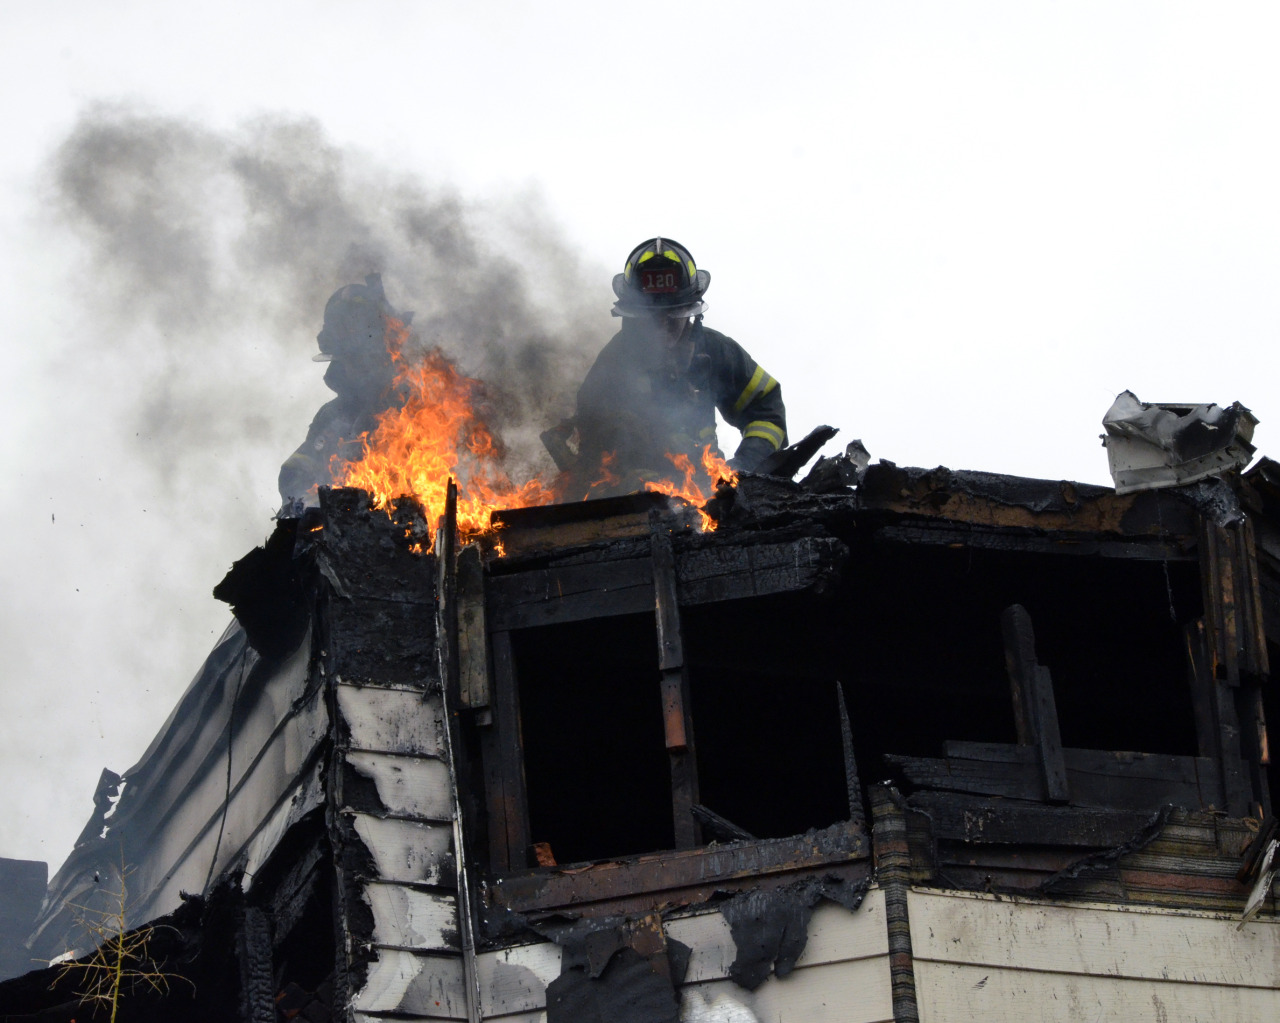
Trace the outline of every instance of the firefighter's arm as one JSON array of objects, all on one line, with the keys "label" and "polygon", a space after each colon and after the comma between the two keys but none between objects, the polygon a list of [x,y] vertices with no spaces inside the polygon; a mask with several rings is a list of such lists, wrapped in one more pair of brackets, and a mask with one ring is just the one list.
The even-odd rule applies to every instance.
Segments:
[{"label": "firefighter's arm", "polygon": [[724,384],[719,388],[721,399],[717,405],[727,423],[742,431],[742,440],[730,464],[735,469],[752,470],[767,456],[787,444],[786,417],[780,384],[748,355],[736,342],[725,338],[724,353]]}]

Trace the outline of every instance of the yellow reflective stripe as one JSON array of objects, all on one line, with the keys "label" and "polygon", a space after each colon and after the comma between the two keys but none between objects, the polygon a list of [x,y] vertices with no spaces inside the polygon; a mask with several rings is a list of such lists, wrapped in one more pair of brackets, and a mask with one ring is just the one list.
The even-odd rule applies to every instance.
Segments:
[{"label": "yellow reflective stripe", "polygon": [[765,372],[758,364],[756,369],[745,388],[734,404],[733,409],[735,413],[741,412],[756,398],[768,393],[777,386],[777,381]]},{"label": "yellow reflective stripe", "polygon": [[754,437],[759,437],[770,442],[775,450],[781,447],[785,436],[783,430],[775,424],[765,421],[754,421],[747,424],[743,434],[743,438]]},{"label": "yellow reflective stripe", "polygon": [[647,250],[637,259],[637,264],[642,263],[650,259],[655,257],[656,253],[651,250]]}]

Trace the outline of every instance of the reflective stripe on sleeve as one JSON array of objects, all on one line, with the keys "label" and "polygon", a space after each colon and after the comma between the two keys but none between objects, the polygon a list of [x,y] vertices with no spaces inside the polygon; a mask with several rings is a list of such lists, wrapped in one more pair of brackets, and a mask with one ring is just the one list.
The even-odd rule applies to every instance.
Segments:
[{"label": "reflective stripe on sleeve", "polygon": [[777,381],[764,371],[762,367],[758,365],[746,386],[734,404],[733,411],[739,413],[758,397],[768,393],[777,386]]},{"label": "reflective stripe on sleeve", "polygon": [[775,424],[765,421],[754,421],[747,424],[743,432],[743,438],[757,437],[767,440],[776,451],[781,447],[785,436],[783,429]]}]

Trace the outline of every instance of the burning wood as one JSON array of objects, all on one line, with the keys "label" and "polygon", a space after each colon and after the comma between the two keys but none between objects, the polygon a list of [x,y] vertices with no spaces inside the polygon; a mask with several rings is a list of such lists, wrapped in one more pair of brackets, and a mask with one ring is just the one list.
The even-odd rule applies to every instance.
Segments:
[{"label": "burning wood", "polygon": [[[402,320],[386,317],[386,347],[397,369],[393,390],[401,402],[378,415],[375,429],[359,435],[360,456],[352,461],[335,454],[329,467],[336,485],[360,488],[371,494],[375,507],[385,507],[396,497],[410,495],[422,504],[428,521],[436,522],[444,511],[447,481],[458,480],[458,527],[464,538],[474,538],[489,531],[491,515],[499,509],[515,509],[589,499],[620,481],[612,469],[610,452],[603,457],[597,478],[582,495],[567,494],[568,474],[533,475],[522,481],[513,479],[504,464],[508,452],[500,434],[486,419],[486,410],[495,396],[484,381],[464,375],[438,347],[412,362],[404,352],[410,329]],[[736,484],[737,475],[708,444],[697,469],[685,455],[668,455],[679,478],[645,481],[643,489],[678,498],[702,508],[720,486]],[[715,529],[713,518],[700,510],[701,529]]]}]

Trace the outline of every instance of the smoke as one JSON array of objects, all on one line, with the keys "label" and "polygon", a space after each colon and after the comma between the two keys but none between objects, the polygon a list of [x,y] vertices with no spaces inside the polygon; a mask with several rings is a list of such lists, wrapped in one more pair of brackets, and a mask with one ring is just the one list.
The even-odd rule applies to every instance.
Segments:
[{"label": "smoke", "polygon": [[207,466],[210,452],[240,450],[267,458],[258,441],[291,420],[300,441],[307,413],[289,400],[282,381],[317,368],[306,365],[327,297],[339,287],[380,271],[393,306],[414,312],[414,333],[423,346],[439,345],[469,374],[483,378],[496,398],[497,423],[527,471],[551,465],[527,440],[571,408],[574,389],[609,331],[607,271],[585,266],[531,195],[488,205],[468,204],[455,190],[376,165],[369,157],[336,146],[313,119],[265,117],[226,133],[115,106],[88,112],[52,159],[53,207],[89,249],[80,284],[112,345],[105,358],[132,367],[126,415],[157,469],[176,486],[189,485],[192,466]]},{"label": "smoke", "polygon": [[228,610],[209,595],[232,562],[271,531],[279,465],[301,443],[317,407],[329,398],[321,365],[310,361],[330,293],[379,271],[394,307],[415,312],[413,327],[422,346],[438,344],[470,375],[484,379],[514,461],[511,471],[552,469],[535,435],[570,410],[577,385],[611,330],[609,271],[581,261],[534,194],[482,202],[334,143],[313,119],[267,116],[226,131],[118,105],[88,109],[48,158],[26,249],[20,321],[8,325],[22,378],[11,377],[9,486],[0,501],[13,592],[0,629],[7,654],[0,717],[13,723],[4,757],[23,781],[0,796],[8,856],[61,858],[90,813],[95,780],[104,764],[123,772],[138,758],[227,622]]}]

